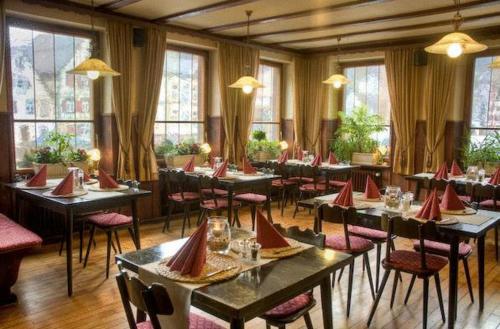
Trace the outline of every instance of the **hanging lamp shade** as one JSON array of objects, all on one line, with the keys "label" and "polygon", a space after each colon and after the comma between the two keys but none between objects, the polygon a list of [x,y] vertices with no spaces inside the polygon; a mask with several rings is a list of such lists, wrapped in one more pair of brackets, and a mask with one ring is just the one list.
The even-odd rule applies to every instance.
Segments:
[{"label": "hanging lamp shade", "polygon": [[263,88],[264,86],[257,80],[254,77],[250,76],[241,76],[237,81],[230,85],[228,86],[231,88],[238,88],[242,89],[243,92],[247,94],[251,93],[254,89],[259,88]]},{"label": "hanging lamp shade", "polygon": [[487,46],[476,41],[472,38],[466,34],[461,32],[453,32],[448,34],[443,37],[437,42],[425,48],[425,52],[436,54],[447,54],[450,58],[455,58],[463,54],[467,54],[480,52],[486,50]]},{"label": "hanging lamp shade", "polygon": [[66,73],[81,75],[87,75],[91,79],[96,79],[100,76],[119,76],[120,74],[108,66],[106,63],[99,59],[95,58],[90,58],[85,60],[73,69]]},{"label": "hanging lamp shade", "polygon": [[328,79],[323,81],[324,82],[322,83],[334,85],[332,86],[337,89],[349,83],[350,82],[344,75],[340,74],[332,74]]},{"label": "hanging lamp shade", "polygon": [[500,69],[500,56],[496,56],[492,62],[489,66],[491,69]]}]

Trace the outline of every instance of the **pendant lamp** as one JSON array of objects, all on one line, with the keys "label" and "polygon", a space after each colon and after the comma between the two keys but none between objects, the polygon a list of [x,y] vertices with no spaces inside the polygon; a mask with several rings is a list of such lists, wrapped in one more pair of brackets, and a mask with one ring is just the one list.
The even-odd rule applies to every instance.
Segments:
[{"label": "pendant lamp", "polygon": [[[339,89],[340,88],[344,85],[349,83],[350,81],[342,74],[332,74],[328,79],[323,81],[323,83],[327,84],[331,84],[335,89]],[[339,35],[337,38],[338,53],[337,54],[337,67],[339,67],[340,62],[339,62],[340,42],[341,38]]]}]

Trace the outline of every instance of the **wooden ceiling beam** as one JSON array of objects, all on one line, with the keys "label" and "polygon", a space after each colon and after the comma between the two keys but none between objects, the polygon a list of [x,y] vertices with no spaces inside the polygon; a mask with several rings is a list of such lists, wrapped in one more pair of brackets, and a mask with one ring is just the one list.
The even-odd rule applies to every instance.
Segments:
[{"label": "wooden ceiling beam", "polygon": [[152,20],[154,22],[163,23],[167,23],[172,21],[181,19],[189,17],[197,16],[215,11],[219,11],[233,7],[240,6],[249,3],[254,2],[259,0],[226,0],[211,4],[200,7],[194,8],[180,12],[175,13],[160,17]]},{"label": "wooden ceiling beam", "polygon": [[[296,39],[287,40],[282,42],[278,42],[266,43],[268,45],[279,45],[290,44],[305,43],[328,40],[335,40],[339,36],[343,37],[342,38],[354,36],[371,34],[385,32],[394,32],[412,30],[435,27],[448,26],[452,27],[450,20],[442,20],[439,21],[424,23],[409,25],[388,27],[384,28],[366,30],[362,31],[358,31],[346,33],[339,33],[325,36],[308,38]],[[464,18],[464,22],[468,22],[486,19],[496,17],[500,17],[500,12],[493,12],[485,14],[466,17]]]},{"label": "wooden ceiling beam", "polygon": [[[375,17],[358,20],[307,27],[298,28],[274,31],[264,32],[250,35],[250,38],[254,39],[256,38],[273,35],[307,32],[320,31],[328,29],[344,27],[363,26],[366,24],[381,23],[396,21],[403,19],[408,19],[455,12],[457,7],[454,5],[450,5],[441,7],[410,12],[407,12],[384,16]],[[498,4],[498,0],[476,0],[461,4],[461,10],[465,9],[478,8]],[[450,22],[452,18],[450,17]]]},{"label": "wooden ceiling beam", "polygon": [[[256,25],[267,24],[289,19],[304,17],[323,14],[331,12],[336,10],[357,8],[363,6],[377,4],[395,0],[356,0],[343,3],[337,4],[313,9],[305,10],[261,18],[259,19],[250,20],[250,25]],[[241,21],[239,22],[233,23],[216,26],[204,29],[204,31],[213,32],[218,32],[226,30],[238,28],[246,26],[247,21]]]},{"label": "wooden ceiling beam", "polygon": [[143,0],[116,0],[100,5],[99,8],[103,8],[111,10],[114,10],[119,9],[126,6],[142,1]]}]

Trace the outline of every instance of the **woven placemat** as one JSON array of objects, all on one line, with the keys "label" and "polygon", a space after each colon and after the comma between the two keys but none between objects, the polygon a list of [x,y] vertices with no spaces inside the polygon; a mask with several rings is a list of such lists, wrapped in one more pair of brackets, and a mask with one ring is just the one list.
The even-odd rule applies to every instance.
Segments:
[{"label": "woven placemat", "polygon": [[[182,275],[177,271],[171,271],[167,264],[170,258],[164,260],[159,263],[156,269],[159,275],[174,281],[197,284],[202,283],[212,283],[226,280],[238,275],[241,269],[241,265],[238,260],[230,256],[214,253],[207,254],[206,263],[200,275],[195,277],[188,275]],[[216,274],[217,271],[222,271]]]},{"label": "woven placemat", "polygon": [[477,211],[476,210],[472,208],[467,207],[463,210],[448,210],[441,208],[440,210],[442,214],[457,215],[471,215],[476,214]]},{"label": "woven placemat", "polygon": [[276,259],[288,257],[299,253],[303,251],[304,247],[298,241],[289,238],[285,238],[290,246],[286,247],[279,248],[275,248],[261,249],[261,258],[266,259]]}]

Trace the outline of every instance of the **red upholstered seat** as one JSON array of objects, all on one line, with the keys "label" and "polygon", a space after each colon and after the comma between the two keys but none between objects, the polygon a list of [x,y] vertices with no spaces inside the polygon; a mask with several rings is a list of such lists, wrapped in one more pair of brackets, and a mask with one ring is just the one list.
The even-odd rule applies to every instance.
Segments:
[{"label": "red upholstered seat", "polygon": [[[190,313],[189,320],[189,329],[224,329],[224,327],[220,326],[212,321],[194,313]],[[145,321],[136,324],[137,328],[138,329],[153,329],[153,327],[150,321]]]},{"label": "red upholstered seat", "polygon": [[[480,207],[487,208],[494,208],[494,200],[492,199],[488,199],[490,200],[487,200],[480,202]],[[496,207],[499,208],[500,208],[500,201],[497,200],[496,203]]]},{"label": "red upholstered seat", "polygon": [[336,187],[339,188],[345,187],[344,186],[348,183],[344,181],[330,180],[332,181],[329,181],[330,186]]},{"label": "red upholstered seat", "polygon": [[466,202],[470,202],[471,200],[470,196],[466,195],[460,195],[458,196],[461,201]]},{"label": "red upholstered seat", "polygon": [[[200,206],[203,208],[211,210],[221,209],[225,209],[228,208],[228,200],[224,198],[218,198],[216,203],[214,199],[209,200],[205,200],[201,202]],[[233,201],[232,204],[233,208],[240,207],[241,207],[241,203],[237,201]]]},{"label": "red upholstered seat", "polygon": [[194,192],[185,192],[183,193],[175,193],[168,195],[168,198],[171,200],[179,202],[186,201],[193,201],[199,199],[199,194]]},{"label": "red upholstered seat", "polygon": [[136,324],[137,329],[153,329],[152,323],[149,321],[142,321],[144,322],[140,322]]},{"label": "red upholstered seat", "polygon": [[309,293],[304,293],[297,296],[280,305],[265,313],[266,317],[281,318],[286,317],[291,315],[310,305],[313,301],[313,296]]},{"label": "red upholstered seat", "polygon": [[319,183],[315,185],[311,183],[312,184],[305,184],[300,186],[299,189],[302,191],[310,192],[313,191],[322,191],[320,192],[326,191],[326,184],[321,184]]},{"label": "red upholstered seat", "polygon": [[[449,257],[450,249],[450,245],[446,243],[436,242],[437,241],[424,240],[424,247],[425,251],[431,253],[439,255],[446,257]],[[468,244],[463,242],[459,244],[459,257],[467,257],[472,251],[472,247]],[[417,239],[413,241],[413,246],[416,251],[420,251],[420,243]]]},{"label": "red upholstered seat", "polygon": [[96,213],[98,214],[93,214],[86,217],[89,222],[95,225],[102,227],[110,227],[117,226],[128,225],[132,223],[132,218],[118,213]]},{"label": "red upholstered seat", "polygon": [[281,180],[282,179],[272,180],[272,186],[277,187],[282,187],[286,186],[297,185],[297,182],[285,179]]},{"label": "red upholstered seat", "polygon": [[313,183],[314,181],[314,179],[310,177],[290,177],[289,180],[292,181],[299,183]]},{"label": "red upholstered seat", "polygon": [[206,188],[207,189],[202,189],[201,192],[205,195],[212,195],[212,193],[219,197],[224,197],[228,195],[228,191],[221,189],[214,188],[212,192],[212,189]]},{"label": "red upholstered seat", "polygon": [[350,253],[358,253],[366,251],[373,249],[374,245],[371,241],[360,237],[353,236],[349,236],[350,245],[351,249],[347,249],[346,238],[342,235],[333,235],[331,236],[327,236],[325,243],[326,247],[336,250],[345,252]]},{"label": "red upholstered seat", "polygon": [[25,249],[34,247],[39,245],[42,243],[42,239],[37,235],[11,220],[7,217],[0,213],[0,236],[1,234],[0,243],[0,253],[4,253],[12,251]]},{"label": "red upholstered seat", "polygon": [[380,230],[372,229],[360,226],[348,225],[348,232],[353,235],[359,236],[370,239],[381,240],[385,240],[387,237],[387,232]]},{"label": "red upholstered seat", "polygon": [[406,272],[414,273],[418,275],[426,274],[429,275],[438,272],[447,265],[448,259],[444,257],[436,255],[430,254],[426,254],[426,264],[427,268],[423,269],[421,266],[421,256],[419,252],[404,250],[397,250],[390,253],[390,260],[384,259],[382,263],[384,267],[389,267],[398,270]]},{"label": "red upholstered seat", "polygon": [[234,199],[240,201],[251,203],[262,203],[266,202],[267,198],[265,195],[253,193],[243,193],[235,196]]}]

